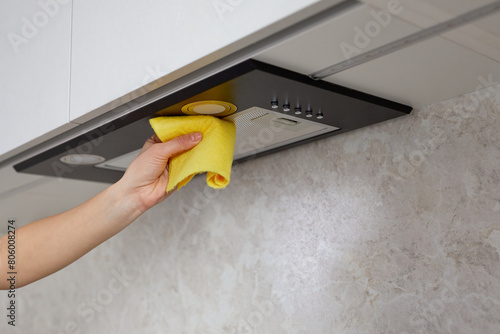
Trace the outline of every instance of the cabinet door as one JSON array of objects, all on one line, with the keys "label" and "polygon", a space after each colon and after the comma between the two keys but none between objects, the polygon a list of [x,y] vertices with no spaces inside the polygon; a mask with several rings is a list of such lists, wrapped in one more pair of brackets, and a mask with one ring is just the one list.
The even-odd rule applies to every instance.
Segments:
[{"label": "cabinet door", "polygon": [[351,9],[344,11],[323,24],[300,35],[277,45],[264,51],[255,57],[255,59],[307,75],[323,69],[343,62],[355,57],[419,31],[420,29],[397,18],[391,13],[403,10],[401,6],[394,9],[385,8],[380,10],[374,9],[366,5],[359,4]]},{"label": "cabinet door", "polygon": [[1,109],[0,134],[0,161],[25,148],[28,142],[40,141],[42,134],[45,140],[49,136],[69,128],[70,47],[71,41],[71,0],[43,0],[39,1],[0,1],[0,74]]},{"label": "cabinet door", "polygon": [[162,77],[169,75],[166,83],[204,66],[298,21],[343,0],[202,0],[176,1],[154,0],[143,1],[119,0],[100,1],[96,0],[75,0],[74,4],[73,23],[71,121],[81,122],[111,108],[105,104],[117,105],[116,99],[124,103],[129,99],[126,95]]},{"label": "cabinet door", "polygon": [[474,104],[485,99],[490,92],[478,93],[479,90],[498,84],[500,76],[500,63],[440,37],[435,37],[336,74],[325,79],[332,82],[410,105],[416,108],[421,107],[467,93],[475,92],[471,100]]}]

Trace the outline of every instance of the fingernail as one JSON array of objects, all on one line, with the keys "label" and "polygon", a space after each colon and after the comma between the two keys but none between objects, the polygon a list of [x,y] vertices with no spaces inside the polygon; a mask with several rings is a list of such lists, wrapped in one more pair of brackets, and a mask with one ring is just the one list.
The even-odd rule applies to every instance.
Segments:
[{"label": "fingernail", "polygon": [[201,140],[202,138],[202,133],[200,132],[196,132],[191,134],[191,140],[195,142],[197,142]]}]

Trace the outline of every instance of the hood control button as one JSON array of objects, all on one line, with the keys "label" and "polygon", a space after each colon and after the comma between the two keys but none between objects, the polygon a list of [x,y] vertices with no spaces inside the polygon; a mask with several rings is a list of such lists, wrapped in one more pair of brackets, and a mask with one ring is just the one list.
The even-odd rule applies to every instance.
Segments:
[{"label": "hood control button", "polygon": [[313,112],[312,109],[308,108],[310,109],[307,109],[305,113],[306,115],[306,117],[311,117],[313,116]]}]

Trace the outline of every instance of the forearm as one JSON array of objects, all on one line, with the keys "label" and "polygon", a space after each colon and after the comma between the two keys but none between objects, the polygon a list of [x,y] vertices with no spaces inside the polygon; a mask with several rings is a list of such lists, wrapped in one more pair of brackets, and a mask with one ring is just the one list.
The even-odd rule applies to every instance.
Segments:
[{"label": "forearm", "polygon": [[[126,189],[118,182],[81,205],[63,213],[37,221],[16,230],[16,254],[17,288],[40,279],[65,267],[79,258],[126,227],[145,211],[133,193],[127,194]],[[0,271],[0,289],[7,288],[6,274],[7,270],[6,264],[7,260],[7,236],[0,238]]]},{"label": "forearm", "polygon": [[[121,180],[104,191],[83,204],[69,211],[47,218],[40,220],[20,228],[16,232],[16,287],[20,287],[35,281],[62,269],[126,227],[145,211],[167,198],[170,193],[166,193],[168,181],[168,164],[169,158],[192,148],[202,140],[202,134],[198,132],[180,136],[163,144],[156,135],[148,139],[144,145],[139,155],[130,165]],[[0,238],[0,289],[8,289],[7,280],[7,262],[8,240],[7,236]]]}]

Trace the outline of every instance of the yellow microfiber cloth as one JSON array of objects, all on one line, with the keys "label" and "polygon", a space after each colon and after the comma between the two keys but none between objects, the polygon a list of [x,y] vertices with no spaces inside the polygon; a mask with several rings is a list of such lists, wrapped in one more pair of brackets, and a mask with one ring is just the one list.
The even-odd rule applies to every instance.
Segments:
[{"label": "yellow microfiber cloth", "polygon": [[190,150],[174,157],[169,160],[169,179],[167,187],[167,192],[173,189],[177,186],[178,189],[185,185],[198,173],[207,172],[207,184],[211,187],[217,189],[225,188],[229,184],[236,137],[236,128],[234,124],[230,122],[222,120],[212,116],[203,116],[173,116],[159,117],[150,119],[150,123],[154,131],[162,142],[168,141],[178,136],[194,132],[201,132],[203,135],[203,139],[197,146]]}]

